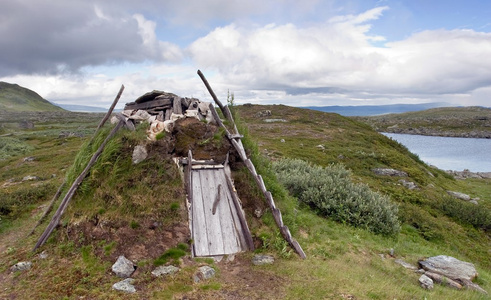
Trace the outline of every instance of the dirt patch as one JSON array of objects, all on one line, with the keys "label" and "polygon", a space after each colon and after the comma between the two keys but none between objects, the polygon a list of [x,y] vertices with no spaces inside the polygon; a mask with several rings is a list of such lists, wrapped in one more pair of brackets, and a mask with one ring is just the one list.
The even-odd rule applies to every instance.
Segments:
[{"label": "dirt patch", "polygon": [[[187,293],[177,299],[229,299],[233,300],[237,299],[284,299],[288,284],[285,278],[280,277],[264,268],[252,265],[250,256],[246,254],[241,254],[236,256],[234,260],[229,262],[225,259],[216,265],[219,270],[219,274],[217,281],[220,285],[219,290],[212,290],[204,291],[198,287],[193,292]],[[199,284],[206,285],[207,281]]]},{"label": "dirt patch", "polygon": [[[101,221],[97,223],[91,222],[84,222],[74,225],[70,225],[67,229],[67,236],[71,237],[78,246],[82,246],[90,244],[94,246],[94,253],[103,260],[114,262],[118,256],[123,255],[134,262],[146,259],[155,259],[167,250],[176,246],[180,243],[188,243],[190,237],[189,228],[187,223],[179,223],[168,226],[164,226],[153,220],[149,219],[142,224],[133,225],[123,221],[116,222],[106,221]],[[83,237],[83,239],[77,239],[77,237]],[[107,246],[111,244],[113,242],[113,246]]]}]

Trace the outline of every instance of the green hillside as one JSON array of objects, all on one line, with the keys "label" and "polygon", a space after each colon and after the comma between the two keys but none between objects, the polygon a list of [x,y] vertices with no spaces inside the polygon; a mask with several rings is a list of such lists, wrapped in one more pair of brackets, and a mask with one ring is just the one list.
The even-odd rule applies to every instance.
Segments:
[{"label": "green hillside", "polygon": [[458,137],[491,138],[491,108],[479,107],[443,107],[419,111],[396,114],[391,114],[367,117],[355,117],[355,119],[368,123],[376,130],[380,132],[401,133],[409,134],[430,135]]},{"label": "green hillside", "polygon": [[16,84],[12,84],[4,82],[0,82],[0,110],[5,111],[13,111],[17,112],[22,111],[63,111],[63,109],[50,103],[35,92],[26,88],[20,86]]},{"label": "green hillside", "polygon": [[[110,130],[110,124],[89,144],[88,138],[64,137],[27,132],[24,141],[31,146],[23,155],[0,161],[0,298],[29,299],[299,299],[490,299],[487,295],[472,290],[457,290],[437,284],[433,290],[424,290],[418,284],[419,274],[394,263],[398,258],[416,266],[418,260],[437,255],[448,255],[474,264],[479,274],[476,283],[489,292],[491,288],[491,204],[489,179],[469,179],[457,181],[441,170],[430,167],[400,144],[378,133],[366,124],[335,114],[278,105],[246,105],[233,108],[245,148],[274,198],[286,224],[305,251],[307,259],[301,260],[282,238],[265,201],[243,163],[231,152],[230,163],[236,188],[242,202],[257,250],[253,253],[243,253],[216,263],[210,259],[193,259],[188,250],[191,244],[183,183],[178,168],[171,159],[173,155],[185,155],[189,148],[200,155],[230,148],[223,131],[201,121],[174,130],[174,135],[166,134],[155,142],[146,141],[146,125],[140,125],[135,132],[121,131],[110,143],[80,188],[51,238],[36,254],[30,251],[44,228],[38,228],[33,236],[27,236],[65,177],[70,184]],[[287,184],[280,172],[285,159],[299,159],[312,163],[311,168],[321,168],[317,179],[330,179],[334,197],[357,194],[361,197],[368,196],[387,205],[387,213],[397,213],[398,224],[385,231],[380,222],[364,223],[371,208],[358,210],[357,216],[349,216],[354,210],[336,207],[335,216],[312,200],[319,195],[313,193],[304,201],[295,192],[316,179],[296,177]],[[134,273],[136,294],[126,294],[112,290],[110,286],[121,280],[112,274],[111,266],[120,254],[133,259],[138,268]],[[182,268],[177,274],[164,278],[152,276],[151,270],[167,261]],[[217,277],[198,283],[192,280],[197,268],[206,264],[217,270]],[[149,148],[148,159],[136,165],[132,163],[133,148],[142,142]],[[250,262],[254,253],[269,254],[276,258],[274,265],[254,266]],[[450,197],[447,190],[462,192],[479,199],[476,205]],[[407,173],[407,177],[377,175],[375,168],[390,168]],[[26,259],[33,262],[31,270],[11,272],[9,267]],[[95,127],[97,122],[86,124],[81,120],[72,127]],[[23,180],[27,175],[36,176],[36,180]],[[38,254],[46,250],[47,258],[41,259]],[[407,188],[411,181],[417,188]],[[32,155],[33,160],[23,160]]]}]

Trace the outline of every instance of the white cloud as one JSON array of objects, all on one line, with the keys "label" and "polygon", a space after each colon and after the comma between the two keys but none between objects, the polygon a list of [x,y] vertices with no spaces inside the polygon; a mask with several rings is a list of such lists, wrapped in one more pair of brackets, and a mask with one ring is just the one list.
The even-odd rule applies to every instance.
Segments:
[{"label": "white cloud", "polygon": [[242,85],[244,89],[263,90],[280,90],[295,94],[340,93],[361,100],[365,97],[356,98],[361,92],[372,97],[410,100],[415,103],[419,100],[432,101],[436,99],[447,98],[453,101],[461,100],[466,98],[451,95],[471,95],[473,90],[491,85],[491,33],[482,33],[469,30],[440,30],[419,32],[402,41],[387,43],[383,48],[374,46],[371,41],[384,38],[369,35],[370,26],[367,22],[377,19],[387,8],[383,7],[373,9],[358,15],[332,18],[327,22],[302,28],[292,24],[279,25],[271,24],[262,27],[248,28],[233,24],[218,28],[193,43],[188,50],[198,66],[217,71],[224,80],[236,85]]}]

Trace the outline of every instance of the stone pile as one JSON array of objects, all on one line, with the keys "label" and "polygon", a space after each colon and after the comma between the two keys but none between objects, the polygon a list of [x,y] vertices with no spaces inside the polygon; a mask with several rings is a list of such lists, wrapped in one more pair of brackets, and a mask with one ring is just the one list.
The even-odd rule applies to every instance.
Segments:
[{"label": "stone pile", "polygon": [[199,120],[206,120],[208,123],[215,122],[210,107],[211,103],[207,102],[203,102],[195,98],[183,98],[171,93],[154,90],[143,95],[134,101],[126,104],[122,113],[115,114],[111,121],[112,123],[116,123],[124,119],[127,128],[135,130],[135,123],[146,121],[151,125],[147,132],[149,140],[155,141],[158,134],[164,131],[171,132],[175,121],[186,117],[195,118]]}]

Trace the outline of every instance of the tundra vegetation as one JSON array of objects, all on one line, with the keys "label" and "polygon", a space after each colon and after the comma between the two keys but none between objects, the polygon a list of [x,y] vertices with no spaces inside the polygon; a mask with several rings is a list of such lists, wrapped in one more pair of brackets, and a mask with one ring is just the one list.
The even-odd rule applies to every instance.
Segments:
[{"label": "tundra vegetation", "polygon": [[[80,188],[56,231],[40,251],[46,251],[49,257],[42,259],[31,250],[43,226],[31,236],[27,236],[62,181],[72,182],[110,129],[109,124],[90,142],[91,134],[102,116],[90,114],[80,119],[77,114],[65,113],[66,118],[36,121],[33,128],[17,128],[13,122],[2,124],[2,134],[9,134],[24,145],[16,152],[6,151],[0,162],[0,298],[87,298],[122,299],[225,298],[235,296],[241,298],[294,299],[302,298],[315,299],[486,299],[486,295],[471,290],[455,290],[437,285],[430,292],[418,286],[418,275],[397,265],[389,254],[415,265],[420,258],[444,254],[474,263],[479,273],[477,284],[491,292],[490,179],[455,180],[443,171],[430,167],[400,144],[374,131],[369,125],[339,115],[277,105],[271,106],[245,105],[232,107],[246,149],[283,214],[283,219],[307,254],[307,260],[298,258],[279,234],[272,215],[245,167],[237,161],[233,177],[257,246],[256,252],[276,256],[274,265],[252,266],[250,261],[254,253],[238,254],[233,262],[216,263],[207,259],[190,261],[184,188],[178,169],[167,154],[170,135],[165,135],[155,142],[146,142],[151,149],[147,160],[135,165],[131,162],[132,149],[145,139],[145,123],[132,132],[122,130],[110,143]],[[114,260],[125,251],[137,258],[136,294],[123,294],[110,289],[117,280],[109,271]],[[373,168],[392,168],[406,172],[418,188],[410,190],[400,182],[401,178],[374,174]],[[216,277],[204,283],[192,283],[196,265],[209,264],[219,270]],[[182,266],[181,271],[167,279],[152,278],[152,269],[167,262]],[[480,199],[477,206],[448,196],[447,190],[459,191]],[[9,267],[24,260],[34,260],[34,267],[27,271],[10,272]],[[221,132],[206,144],[227,142]],[[282,119],[282,122],[265,122],[267,118]],[[271,116],[263,117],[259,112],[271,111]]]}]

